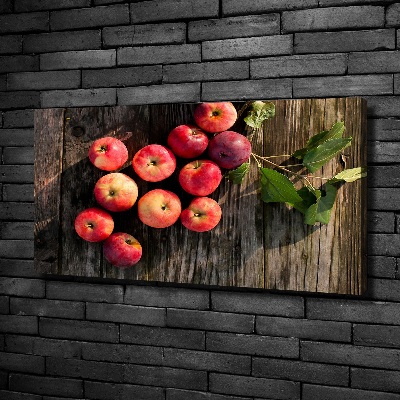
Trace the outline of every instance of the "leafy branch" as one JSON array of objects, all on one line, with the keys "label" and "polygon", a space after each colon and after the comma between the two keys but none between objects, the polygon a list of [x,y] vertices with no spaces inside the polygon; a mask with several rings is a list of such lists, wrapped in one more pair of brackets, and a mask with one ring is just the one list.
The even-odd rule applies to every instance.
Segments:
[{"label": "leafy branch", "polygon": [[[338,188],[337,183],[352,182],[365,177],[367,173],[366,167],[361,167],[345,169],[331,178],[311,175],[321,169],[325,164],[351,145],[352,137],[343,137],[345,127],[343,122],[337,122],[329,130],[325,130],[314,135],[307,141],[304,147],[297,150],[292,154],[262,156],[252,153],[252,158],[257,164],[260,175],[261,199],[266,203],[282,202],[304,214],[304,222],[309,225],[314,225],[318,223],[328,224],[335,202]],[[239,112],[241,116],[247,109],[247,114],[244,118],[244,122],[252,130],[249,136],[252,137],[257,129],[261,128],[264,121],[275,116],[275,105],[271,102],[255,101],[246,103]],[[228,172],[227,178],[236,184],[242,183],[250,168],[250,158],[249,161]],[[292,158],[297,159],[295,163],[284,165],[278,164],[270,159],[285,157],[287,161]],[[301,189],[296,189],[290,177],[300,181],[302,185]],[[305,174],[290,170],[294,167],[301,168],[309,172]],[[316,187],[311,182],[316,180],[320,183]]]}]

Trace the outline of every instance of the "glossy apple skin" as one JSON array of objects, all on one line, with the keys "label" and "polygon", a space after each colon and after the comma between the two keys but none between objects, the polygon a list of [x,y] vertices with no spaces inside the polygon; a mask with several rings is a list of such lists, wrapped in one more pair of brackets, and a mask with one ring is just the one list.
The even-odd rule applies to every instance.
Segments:
[{"label": "glossy apple skin", "polygon": [[208,148],[208,156],[218,165],[224,169],[232,169],[236,168],[248,160],[251,154],[251,144],[245,136],[233,131],[225,131],[216,135],[210,140]]},{"label": "glossy apple skin", "polygon": [[220,167],[213,161],[205,159],[193,161],[185,165],[180,171],[178,179],[181,186],[186,192],[195,196],[206,196],[215,191],[221,182],[222,178],[222,173]]},{"label": "glossy apple skin", "polygon": [[89,159],[93,165],[102,170],[109,171],[115,171],[123,166],[128,159],[128,151],[124,143],[120,140],[116,138],[112,137],[104,137],[94,141],[90,147],[88,153]]},{"label": "glossy apple skin", "polygon": [[154,228],[165,228],[174,224],[179,218],[181,211],[181,203],[179,197],[174,193],[170,191],[162,189],[153,189],[142,196],[138,202],[138,214],[139,218],[144,224]]},{"label": "glossy apple skin", "polygon": [[137,263],[141,259],[142,253],[142,247],[138,240],[131,235],[126,233],[120,232],[116,232],[111,235],[107,238],[103,244],[103,254],[107,261],[113,265],[120,268],[126,268],[131,267]]},{"label": "glossy apple skin", "polygon": [[114,228],[114,222],[112,216],[107,212],[97,207],[91,207],[80,212],[75,219],[74,223],[74,227],[78,235],[83,239],[90,242],[99,242],[104,240],[108,238],[111,234]]},{"label": "glossy apple skin", "polygon": [[132,161],[132,165],[137,175],[145,181],[154,182],[162,181],[172,175],[176,167],[176,159],[172,151],[168,148],[162,145],[156,144],[151,144],[144,147],[137,152],[135,154]]},{"label": "glossy apple skin", "polygon": [[209,103],[201,103],[195,108],[194,113],[194,119],[197,125],[205,131],[213,133],[220,132],[227,130],[233,126],[237,118],[237,112],[235,108],[231,102],[211,102]]},{"label": "glossy apple skin", "polygon": [[182,211],[180,218],[183,225],[188,229],[197,232],[203,232],[208,231],[214,228],[219,222],[221,218],[222,214],[222,210],[218,203],[214,200],[208,197],[198,197],[193,199],[187,208]]},{"label": "glossy apple skin", "polygon": [[198,127],[194,125],[189,124],[187,125],[180,125],[173,129],[169,134],[167,138],[167,143],[169,147],[173,152],[176,156],[187,159],[199,157],[206,149],[208,145],[209,140],[207,134]]},{"label": "glossy apple skin", "polygon": [[96,183],[94,189],[94,195],[98,204],[107,210],[117,212],[125,211],[131,208],[136,202],[138,195],[138,188],[136,182],[128,176],[122,173],[115,172],[104,175]]}]

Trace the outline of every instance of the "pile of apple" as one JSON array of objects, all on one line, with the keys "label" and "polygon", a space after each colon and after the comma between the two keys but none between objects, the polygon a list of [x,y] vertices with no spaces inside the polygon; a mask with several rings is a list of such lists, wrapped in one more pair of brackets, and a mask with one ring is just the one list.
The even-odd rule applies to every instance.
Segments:
[{"label": "pile of apple", "polygon": [[132,178],[120,172],[115,172],[123,166],[128,159],[128,150],[123,142],[113,137],[104,137],[93,142],[88,151],[89,159],[94,166],[109,173],[101,177],[95,184],[94,195],[99,207],[92,207],[82,211],[77,216],[74,224],[77,235],[90,242],[103,242],[103,255],[114,266],[123,268],[130,267],[137,263],[142,255],[142,247],[138,240],[128,233],[114,231],[114,222],[110,212],[122,212],[132,208],[137,201],[137,213],[141,222],[153,228],[165,228],[179,221],[188,229],[197,232],[204,232],[213,229],[220,221],[222,214],[221,208],[217,202],[208,196],[216,190],[222,179],[224,170],[235,169],[250,158],[251,144],[245,136],[229,129],[234,125],[238,116],[235,108],[231,102],[200,103],[194,110],[194,124],[179,125],[170,132],[167,138],[167,146],[156,144],[150,144],[137,151],[132,160],[132,166],[138,177],[148,182],[159,182],[171,176],[177,168],[176,156],[189,162],[180,169],[178,177],[179,183],[183,190],[194,197],[186,209],[182,210],[181,202],[178,196],[171,191],[163,189],[153,189],[144,194],[138,201],[138,186]]}]

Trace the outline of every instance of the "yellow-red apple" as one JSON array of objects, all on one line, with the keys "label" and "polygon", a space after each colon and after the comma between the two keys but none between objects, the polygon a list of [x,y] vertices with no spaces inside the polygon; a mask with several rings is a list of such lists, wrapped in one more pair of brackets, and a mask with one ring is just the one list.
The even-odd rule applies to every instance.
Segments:
[{"label": "yellow-red apple", "polygon": [[113,219],[109,213],[97,207],[91,207],[80,212],[75,219],[74,224],[75,229],[78,235],[83,239],[90,242],[99,242],[104,240],[110,236],[114,228],[114,223]]},{"label": "yellow-red apple", "polygon": [[176,156],[189,159],[199,157],[206,149],[208,145],[209,140],[207,134],[198,127],[194,125],[189,124],[185,125],[180,125],[173,129],[169,134],[167,138],[167,143],[170,148]]},{"label": "yellow-red apple", "polygon": [[128,159],[128,151],[124,143],[120,140],[114,137],[104,137],[94,141],[90,147],[88,152],[89,160],[98,168],[102,170],[109,171],[115,171],[123,166]]},{"label": "yellow-red apple", "polygon": [[138,195],[138,188],[136,182],[128,176],[122,173],[115,172],[102,176],[96,183],[94,189],[94,195],[98,204],[109,211],[120,212],[130,209],[136,202]]},{"label": "yellow-red apple", "polygon": [[214,228],[219,222],[221,218],[222,214],[222,210],[218,203],[214,200],[208,197],[198,197],[193,199],[187,208],[182,211],[180,218],[183,225],[188,229],[197,232],[203,232],[208,231]]},{"label": "yellow-red apple", "polygon": [[208,148],[208,154],[211,159],[222,168],[227,169],[232,169],[236,168],[248,160],[251,154],[251,142],[243,135],[233,131],[225,131],[216,135],[210,140]]},{"label": "yellow-red apple", "polygon": [[170,191],[162,189],[153,189],[142,196],[138,202],[138,214],[139,218],[144,224],[154,228],[165,228],[174,224],[179,218],[181,211],[181,203],[179,197],[174,193]]},{"label": "yellow-red apple", "polygon": [[193,161],[185,165],[180,171],[178,179],[180,184],[185,191],[195,196],[206,196],[214,192],[219,185],[222,179],[222,173],[220,167],[213,161],[206,159],[202,159]]},{"label": "yellow-red apple", "polygon": [[237,112],[235,106],[230,102],[212,102],[208,103],[201,103],[197,106],[194,111],[194,119],[197,125],[201,128],[207,132],[213,132],[211,133],[221,132],[227,130],[233,126],[236,121],[237,117]]},{"label": "yellow-red apple", "polygon": [[163,180],[172,175],[176,167],[176,159],[172,151],[168,148],[162,145],[156,144],[150,144],[137,151],[132,160],[132,165],[137,175],[145,181],[156,182]]},{"label": "yellow-red apple", "polygon": [[131,235],[126,233],[120,232],[116,232],[111,235],[107,238],[103,244],[103,254],[107,261],[113,265],[120,268],[127,268],[132,266],[136,264],[140,259],[142,255],[142,247],[138,240]]}]

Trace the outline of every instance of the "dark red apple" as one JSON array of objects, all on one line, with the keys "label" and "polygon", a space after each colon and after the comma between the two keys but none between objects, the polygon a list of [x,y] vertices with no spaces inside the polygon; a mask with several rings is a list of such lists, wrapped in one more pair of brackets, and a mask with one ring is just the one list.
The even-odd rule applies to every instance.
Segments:
[{"label": "dark red apple", "polygon": [[169,134],[167,139],[167,143],[170,148],[176,156],[183,158],[195,158],[199,156],[206,150],[209,140],[207,134],[198,127],[197,126],[188,124],[189,125],[180,125],[173,129]]},{"label": "dark red apple", "polygon": [[104,240],[110,236],[114,228],[114,223],[113,219],[109,213],[99,208],[95,207],[91,207],[80,212],[75,219],[74,224],[75,229],[78,235],[83,239],[90,242],[99,242]]},{"label": "dark red apple", "polygon": [[132,266],[136,264],[140,259],[142,255],[142,248],[138,240],[131,235],[126,233],[120,232],[116,232],[111,235],[107,238],[103,244],[103,253],[105,258],[113,265],[117,267],[123,268],[127,268]]},{"label": "dark red apple", "polygon": [[222,214],[221,208],[218,203],[214,200],[208,197],[198,197],[193,199],[187,208],[182,211],[180,218],[183,225],[188,229],[197,232],[203,232],[208,231],[214,228],[219,222],[221,218]]}]

